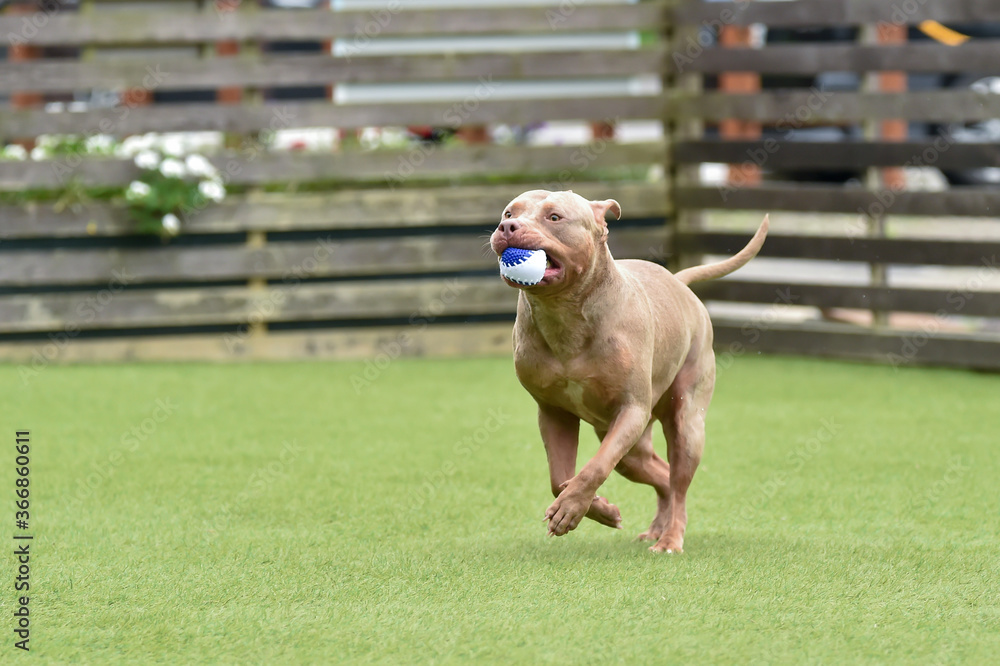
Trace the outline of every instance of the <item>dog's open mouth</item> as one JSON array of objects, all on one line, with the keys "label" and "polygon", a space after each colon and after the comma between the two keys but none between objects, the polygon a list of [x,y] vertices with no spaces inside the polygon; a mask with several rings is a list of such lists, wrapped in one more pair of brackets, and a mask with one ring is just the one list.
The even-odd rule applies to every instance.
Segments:
[{"label": "dog's open mouth", "polygon": [[551,255],[546,254],[546,266],[542,281],[544,284],[548,279],[557,277],[562,272],[562,265],[557,261],[552,259]]}]

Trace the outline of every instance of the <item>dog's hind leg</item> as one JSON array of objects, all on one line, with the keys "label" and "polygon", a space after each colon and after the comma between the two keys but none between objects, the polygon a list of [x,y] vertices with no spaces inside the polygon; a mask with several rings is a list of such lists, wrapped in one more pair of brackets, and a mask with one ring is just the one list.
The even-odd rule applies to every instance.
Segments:
[{"label": "dog's hind leg", "polygon": [[[553,407],[539,404],[539,426],[546,452],[549,467],[551,491],[554,497],[558,497],[567,484],[576,474],[576,467],[579,438],[579,418],[569,412]],[[618,508],[603,497],[595,497],[585,517],[610,527],[620,528],[621,516]]]},{"label": "dog's hind leg", "polygon": [[653,423],[652,420],[637,443],[622,459],[615,468],[617,472],[632,482],[644,484],[653,487],[657,495],[657,509],[656,514],[648,530],[638,535],[639,540],[657,541],[666,530],[670,519],[670,469],[668,463],[656,454],[652,440],[652,431]]},{"label": "dog's hind leg", "polygon": [[683,367],[657,407],[657,415],[661,420],[667,441],[669,468],[670,472],[669,515],[665,530],[650,549],[655,552],[682,552],[687,519],[686,504],[686,495],[702,455],[705,441],[705,416],[714,390],[715,376],[714,355],[709,347],[708,351],[691,360]]}]

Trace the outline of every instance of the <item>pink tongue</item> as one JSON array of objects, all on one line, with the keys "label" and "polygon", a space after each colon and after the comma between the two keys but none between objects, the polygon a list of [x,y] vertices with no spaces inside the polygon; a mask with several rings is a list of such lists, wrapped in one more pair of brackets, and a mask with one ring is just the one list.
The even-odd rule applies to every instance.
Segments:
[{"label": "pink tongue", "polygon": [[554,267],[546,267],[544,274],[544,277],[548,277],[557,274],[559,269]]}]

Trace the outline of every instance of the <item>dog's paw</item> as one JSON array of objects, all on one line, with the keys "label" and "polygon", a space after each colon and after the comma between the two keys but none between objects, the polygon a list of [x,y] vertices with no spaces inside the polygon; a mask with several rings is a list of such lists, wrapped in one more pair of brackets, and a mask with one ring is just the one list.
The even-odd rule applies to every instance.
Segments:
[{"label": "dog's paw", "polygon": [[679,538],[671,537],[667,535],[663,535],[654,545],[649,548],[650,552],[659,553],[678,554],[683,553],[683,538]]},{"label": "dog's paw", "polygon": [[622,525],[622,520],[620,512],[617,506],[610,503],[606,498],[598,496],[593,499],[590,509],[585,516],[601,524],[617,529],[621,529]]},{"label": "dog's paw", "polygon": [[564,490],[555,500],[546,511],[545,518],[548,522],[548,532],[550,536],[562,536],[576,528],[590,509],[594,498],[589,498],[578,493],[569,492]]}]

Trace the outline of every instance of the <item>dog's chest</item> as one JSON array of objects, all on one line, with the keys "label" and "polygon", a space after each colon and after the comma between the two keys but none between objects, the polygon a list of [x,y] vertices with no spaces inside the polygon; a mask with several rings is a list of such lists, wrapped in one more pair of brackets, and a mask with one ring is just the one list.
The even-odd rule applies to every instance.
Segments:
[{"label": "dog's chest", "polygon": [[608,424],[612,418],[616,402],[615,397],[621,391],[616,377],[595,375],[593,364],[581,359],[565,363],[552,358],[541,359],[536,357],[530,362],[516,362],[517,374],[523,386],[539,401],[565,409],[592,425],[603,426]]},{"label": "dog's chest", "polygon": [[562,391],[565,401],[568,406],[567,409],[589,423],[592,423],[597,420],[601,420],[601,416],[591,408],[596,405],[592,397],[589,406],[586,397],[586,390],[584,384],[578,381],[566,379],[564,387]]}]

